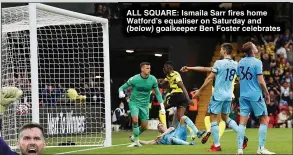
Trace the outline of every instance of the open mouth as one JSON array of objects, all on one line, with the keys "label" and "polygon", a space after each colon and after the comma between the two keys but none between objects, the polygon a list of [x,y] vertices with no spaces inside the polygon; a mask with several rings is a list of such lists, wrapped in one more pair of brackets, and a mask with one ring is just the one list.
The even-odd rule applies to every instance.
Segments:
[{"label": "open mouth", "polygon": [[29,148],[29,149],[28,153],[31,154],[36,154],[37,152],[35,148]]}]

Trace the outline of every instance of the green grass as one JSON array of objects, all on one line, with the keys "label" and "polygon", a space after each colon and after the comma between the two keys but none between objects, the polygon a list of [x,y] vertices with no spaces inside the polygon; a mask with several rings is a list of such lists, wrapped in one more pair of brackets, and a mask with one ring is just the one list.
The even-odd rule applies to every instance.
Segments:
[{"label": "green grass", "polygon": [[[52,154],[68,152],[73,151],[79,151],[77,152],[67,153],[70,154],[214,154],[205,151],[210,147],[212,137],[210,137],[210,141],[205,144],[200,144],[200,139],[196,139],[196,146],[162,145],[152,145],[144,146],[140,148],[126,148],[127,144],[130,143],[128,136],[132,133],[128,132],[114,132],[112,136],[113,140],[113,146],[106,148],[83,147],[61,148],[50,148],[46,149],[45,154]],[[267,141],[266,142],[265,147],[274,152],[278,154],[292,154],[292,129],[285,129],[268,129]],[[221,140],[222,151],[216,154],[235,154],[237,150],[237,142],[236,133],[228,130],[228,132],[225,132]],[[245,154],[256,154],[258,143],[258,129],[246,129],[246,135],[249,139],[248,147],[244,151]],[[155,138],[159,134],[154,131],[145,131],[141,136],[140,140],[150,140]],[[92,150],[81,151],[85,149],[90,149]]]}]

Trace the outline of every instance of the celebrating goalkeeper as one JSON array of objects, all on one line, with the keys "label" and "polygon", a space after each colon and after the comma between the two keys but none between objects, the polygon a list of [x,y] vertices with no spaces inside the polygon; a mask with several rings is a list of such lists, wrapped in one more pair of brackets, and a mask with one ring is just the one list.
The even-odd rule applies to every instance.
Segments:
[{"label": "celebrating goalkeeper", "polygon": [[[128,87],[132,87],[132,94],[129,102],[129,106],[132,119],[132,125],[133,131],[134,143],[128,146],[129,147],[140,147],[141,145],[139,142],[139,136],[143,131],[147,129],[148,122],[147,122],[149,118],[149,109],[150,93],[153,88],[155,91],[156,97],[160,104],[161,108],[161,109],[160,113],[165,114],[165,110],[163,102],[162,96],[158,88],[158,86],[157,79],[152,75],[150,75],[150,67],[151,69],[150,63],[146,62],[142,62],[140,65],[141,71],[141,73],[136,75],[132,77],[124,84],[119,88],[119,95],[120,99],[125,97],[124,90],[128,88]],[[138,118],[140,118],[141,122],[141,127],[138,126]]]}]

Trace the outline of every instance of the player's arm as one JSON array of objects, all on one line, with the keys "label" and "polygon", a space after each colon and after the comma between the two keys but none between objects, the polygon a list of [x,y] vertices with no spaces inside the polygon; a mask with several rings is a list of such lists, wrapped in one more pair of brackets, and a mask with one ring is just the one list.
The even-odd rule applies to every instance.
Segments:
[{"label": "player's arm", "polygon": [[211,72],[212,71],[211,67],[203,67],[199,66],[191,67],[185,66],[183,67],[182,67],[180,71],[182,72],[186,72],[191,70],[201,72]]},{"label": "player's arm", "polygon": [[171,127],[167,129],[164,133],[159,136],[154,140],[148,141],[142,141],[140,140],[139,142],[144,145],[153,145],[158,143],[163,137],[164,136],[167,134],[168,134],[176,129],[173,127]]},{"label": "player's arm", "polygon": [[260,61],[259,60],[256,66],[256,70],[257,78],[261,88],[262,88],[262,90],[265,96],[266,102],[269,103],[270,101],[270,96],[268,91],[266,85],[265,81],[263,77],[262,70],[263,66],[262,68],[262,62]]},{"label": "player's arm", "polygon": [[132,86],[133,86],[133,78],[132,76],[129,80],[120,87],[119,86],[118,92],[119,90],[119,98],[124,98],[125,97],[124,90]]},{"label": "player's arm", "polygon": [[273,42],[275,46],[278,40],[279,40],[279,36],[277,36],[274,41],[275,42]]},{"label": "player's arm", "polygon": [[1,155],[3,154],[4,155],[17,155],[17,153],[12,151],[5,141],[4,141],[2,137],[0,137],[0,151]]},{"label": "player's arm", "polygon": [[258,77],[258,81],[266,98],[266,99],[267,104],[269,101],[269,93],[267,89],[265,81],[263,77],[263,75],[258,75],[257,79]]},{"label": "player's arm", "polygon": [[212,71],[206,79],[205,79],[204,83],[197,92],[196,95],[196,96],[200,95],[200,94],[206,87],[206,85],[207,87],[209,83],[212,82],[215,77],[216,74],[213,72]]},{"label": "player's arm", "polygon": [[165,79],[159,79],[157,80],[160,85],[165,85],[168,81]]},{"label": "player's arm", "polygon": [[156,140],[146,141],[139,140],[139,143],[143,145],[153,145],[157,144]]},{"label": "player's arm", "polygon": [[157,137],[162,137],[166,135],[175,130],[175,128],[173,127],[171,127],[167,129],[164,133]]},{"label": "player's arm", "polygon": [[216,61],[214,64],[214,65],[211,69],[211,73],[209,75],[205,80],[203,85],[201,87],[197,92],[195,95],[195,96],[199,96],[202,91],[203,90],[204,90],[209,83],[212,82],[215,77],[216,73],[217,75],[218,70],[219,66],[218,68],[219,64],[217,63],[220,61]]},{"label": "player's arm", "polygon": [[288,48],[289,50],[289,46],[292,42],[292,40],[291,40],[287,42],[285,46],[286,52]]},{"label": "player's arm", "polygon": [[188,103],[194,103],[190,100],[189,95],[182,81],[178,81],[177,83],[178,87],[182,89],[184,93],[186,98],[188,101]]},{"label": "player's arm", "polygon": [[267,43],[263,36],[261,36],[261,38],[265,45],[267,45]]},{"label": "player's arm", "polygon": [[156,143],[160,141],[164,136],[175,130],[175,128],[173,127],[168,128],[163,134],[162,134],[158,136],[157,137],[155,140]]}]

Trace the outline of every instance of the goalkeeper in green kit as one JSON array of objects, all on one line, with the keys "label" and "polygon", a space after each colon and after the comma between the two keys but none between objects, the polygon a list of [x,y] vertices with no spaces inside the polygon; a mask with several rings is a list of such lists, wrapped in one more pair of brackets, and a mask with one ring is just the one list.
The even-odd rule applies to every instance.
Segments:
[{"label": "goalkeeper in green kit", "polygon": [[[142,62],[140,65],[141,71],[141,73],[133,76],[124,84],[119,88],[119,98],[123,98],[125,97],[124,90],[128,88],[128,87],[132,87],[132,91],[129,103],[130,113],[131,113],[132,121],[133,134],[132,139],[135,142],[127,147],[138,147],[142,146],[139,142],[139,135],[144,131],[147,129],[148,122],[149,116],[149,111],[150,93],[154,88],[156,96],[156,97],[160,104],[161,108],[160,112],[165,115],[165,110],[163,102],[162,96],[158,88],[158,86],[157,79],[152,75],[150,75],[150,63],[146,62]],[[140,118],[141,122],[141,126],[139,128],[138,123],[138,118]]]}]

